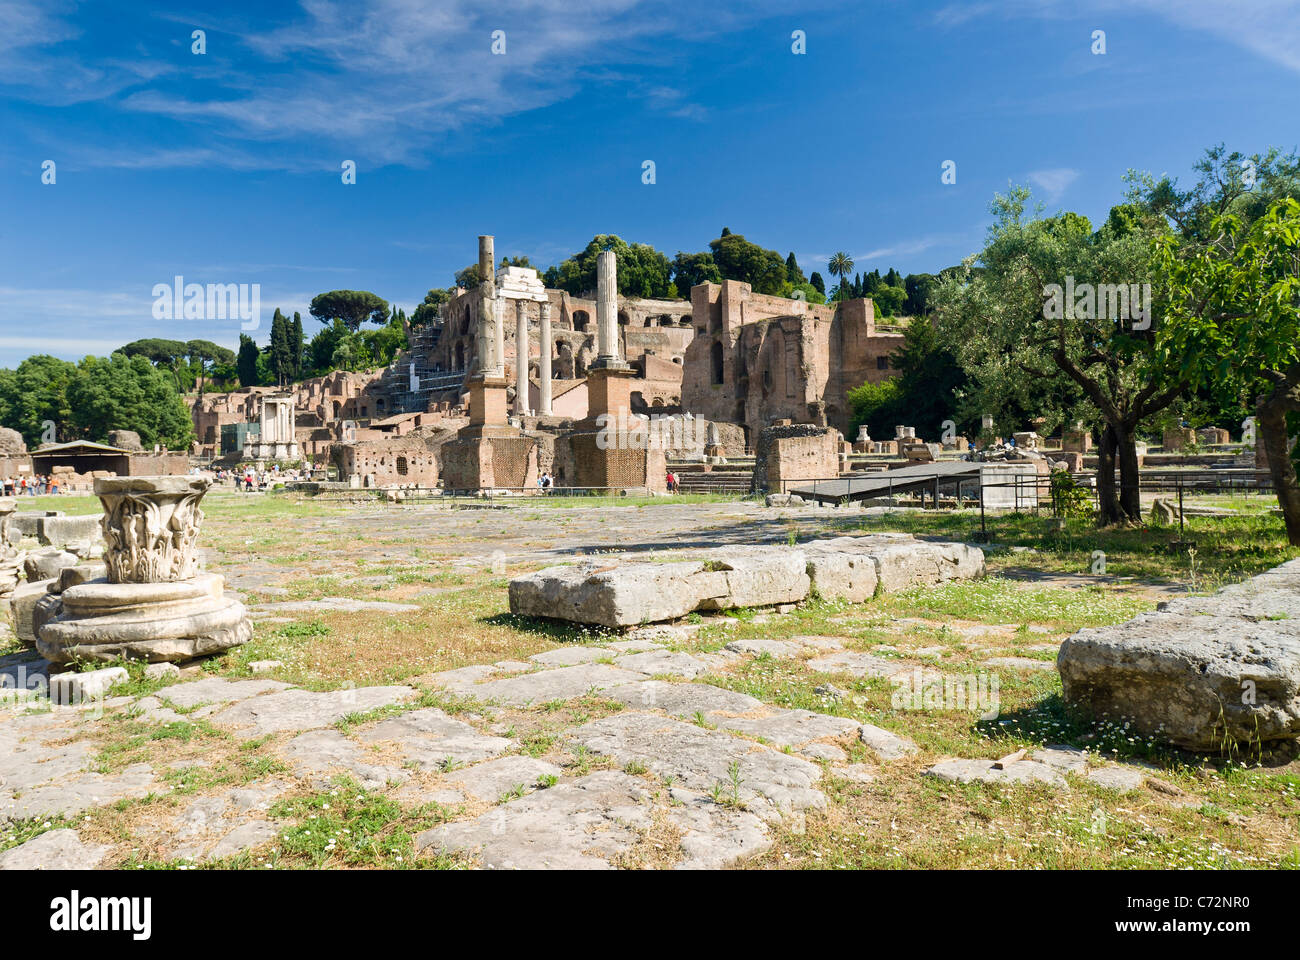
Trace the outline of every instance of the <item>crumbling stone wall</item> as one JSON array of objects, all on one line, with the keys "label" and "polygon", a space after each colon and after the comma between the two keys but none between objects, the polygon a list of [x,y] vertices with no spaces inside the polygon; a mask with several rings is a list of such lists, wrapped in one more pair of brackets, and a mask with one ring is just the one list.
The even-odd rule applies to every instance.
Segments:
[{"label": "crumbling stone wall", "polygon": [[682,409],[711,419],[741,424],[754,435],[775,418],[847,430],[851,417],[847,393],[865,382],[877,383],[898,373],[890,368],[888,356],[902,344],[903,334],[876,330],[872,301],[860,299],[833,306],[755,294],[748,284],[725,280],[723,284],[700,284],[691,290],[696,336],[685,351],[682,390]]},{"label": "crumbling stone wall", "polygon": [[752,486],[755,491],[784,492],[784,486],[796,481],[829,479],[839,476],[839,447],[842,438],[837,430],[809,424],[782,424],[765,427],[758,440]]},{"label": "crumbling stone wall", "polygon": [[449,433],[442,430],[442,434],[420,432],[400,437],[337,443],[332,447],[332,459],[342,480],[357,478],[356,483],[378,487],[408,485],[412,484],[424,487],[437,487],[441,472],[439,451]]}]

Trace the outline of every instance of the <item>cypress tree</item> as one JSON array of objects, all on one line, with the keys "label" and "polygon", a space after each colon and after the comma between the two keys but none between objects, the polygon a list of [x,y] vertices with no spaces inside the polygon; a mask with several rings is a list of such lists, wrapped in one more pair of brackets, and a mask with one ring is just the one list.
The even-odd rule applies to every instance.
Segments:
[{"label": "cypress tree", "polygon": [[305,343],[301,316],[299,312],[295,312],[290,330],[290,343],[292,355],[293,377],[296,381],[301,378],[303,372]]},{"label": "cypress tree", "polygon": [[786,262],[787,281],[797,285],[807,282],[805,277],[797,262],[794,252],[792,250],[788,255]]}]

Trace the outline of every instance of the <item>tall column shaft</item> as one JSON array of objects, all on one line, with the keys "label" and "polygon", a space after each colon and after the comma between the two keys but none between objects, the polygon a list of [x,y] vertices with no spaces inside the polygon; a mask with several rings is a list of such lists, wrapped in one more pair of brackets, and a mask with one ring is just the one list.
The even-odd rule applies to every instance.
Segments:
[{"label": "tall column shaft", "polygon": [[515,300],[516,320],[516,388],[515,411],[518,416],[526,416],[529,412],[529,380],[528,375],[529,339],[527,318],[525,310],[526,300]]},{"label": "tall column shaft", "polygon": [[493,376],[501,380],[505,375],[505,349],[504,342],[505,304],[503,299],[495,296],[492,301],[494,313],[496,319],[494,333],[495,340],[494,349],[494,363]]},{"label": "tall column shaft", "polygon": [[616,258],[613,251],[604,251],[598,254],[597,263],[597,361],[606,363],[617,362],[619,358],[618,346]]},{"label": "tall column shaft", "polygon": [[551,392],[552,364],[552,334],[549,302],[542,302],[539,306],[540,317],[539,328],[539,415],[544,416],[552,416],[552,396]]},{"label": "tall column shaft", "polygon": [[483,376],[500,376],[502,371],[503,355],[500,349],[502,317],[496,307],[494,255],[494,238],[490,235],[479,235],[479,262],[481,300],[476,335],[477,373]]}]

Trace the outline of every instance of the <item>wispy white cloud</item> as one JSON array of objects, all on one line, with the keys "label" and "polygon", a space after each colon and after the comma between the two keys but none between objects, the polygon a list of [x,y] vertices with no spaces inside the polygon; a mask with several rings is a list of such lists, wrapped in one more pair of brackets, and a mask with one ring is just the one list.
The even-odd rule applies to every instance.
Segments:
[{"label": "wispy white cloud", "polygon": [[[129,158],[111,145],[88,145],[76,159],[81,164],[139,168],[162,167],[295,168],[328,144],[361,163],[423,165],[430,149],[461,131],[504,125],[520,113],[564,101],[587,83],[627,82],[631,94],[669,117],[703,120],[709,112],[690,91],[610,74],[689,55],[686,43],[784,11],[781,0],[752,0],[739,9],[721,10],[682,1],[589,0],[578,9],[571,0],[521,0],[488,6],[472,0],[301,0],[300,9],[272,29],[256,29],[219,14],[209,17],[209,53],[180,68],[155,55],[125,61],[120,52],[99,59],[77,31],[71,3],[0,0],[0,22],[10,18],[17,26],[0,45],[8,63],[0,69],[0,83],[22,98],[48,105],[100,98],[117,108],[174,121],[189,135],[182,144]],[[494,31],[504,31],[504,53],[493,54]]]},{"label": "wispy white cloud", "polygon": [[1055,168],[1032,171],[1027,174],[1027,179],[1042,191],[1047,202],[1054,204],[1059,200],[1080,175],[1080,171],[1070,168]]},{"label": "wispy white cloud", "polygon": [[[935,12],[934,21],[942,27],[956,28],[976,19],[993,16],[1012,18],[1024,17],[1077,18],[1088,15],[1129,14],[1143,12],[1159,17],[1178,27],[1211,34],[1293,71],[1300,72],[1300,0],[999,0],[999,2],[949,3]],[[1104,28],[1105,24],[1097,21],[1095,27]]]}]

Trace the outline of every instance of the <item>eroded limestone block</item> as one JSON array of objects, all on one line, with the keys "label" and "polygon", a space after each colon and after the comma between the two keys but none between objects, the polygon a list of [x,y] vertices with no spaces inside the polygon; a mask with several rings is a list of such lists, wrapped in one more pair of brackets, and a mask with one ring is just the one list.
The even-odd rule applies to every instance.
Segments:
[{"label": "eroded limestone block", "polygon": [[19,640],[29,644],[36,643],[37,638],[33,628],[33,612],[37,603],[45,596],[53,581],[48,579],[39,581],[20,583],[15,588],[10,598],[10,603],[14,624],[14,631]]},{"label": "eroded limestone block", "polygon": [[24,573],[28,581],[57,579],[63,569],[77,565],[80,561],[76,554],[53,548],[29,552],[24,559]]},{"label": "eroded limestone block", "polygon": [[1219,750],[1226,741],[1263,742],[1300,737],[1300,622],[1166,612],[1143,614],[1121,625],[1081,630],[1063,642],[1057,661],[1066,702],[1098,719],[1128,720],[1137,735],[1158,737],[1192,750]]},{"label": "eroded limestone block", "polygon": [[510,612],[519,615],[552,618],[616,628],[679,618],[697,609],[702,601],[701,591],[720,593],[726,590],[725,579],[699,577],[706,567],[699,561],[668,563],[621,563],[616,562],[585,562],[577,565],[553,567],[513,579],[509,586]]}]

